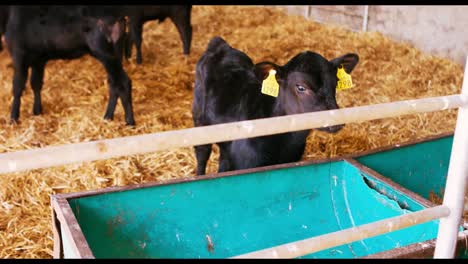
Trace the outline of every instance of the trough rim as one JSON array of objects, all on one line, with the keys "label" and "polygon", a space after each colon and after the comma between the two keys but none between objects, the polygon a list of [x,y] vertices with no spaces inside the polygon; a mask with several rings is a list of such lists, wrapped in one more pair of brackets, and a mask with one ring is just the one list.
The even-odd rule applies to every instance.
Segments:
[{"label": "trough rim", "polygon": [[[89,245],[69,204],[69,200],[108,193],[119,192],[181,183],[214,179],[266,171],[270,170],[274,170],[340,161],[348,162],[363,172],[371,176],[415,200],[427,208],[436,206],[436,204],[404,187],[379,173],[356,160],[356,158],[367,155],[413,145],[443,138],[453,136],[454,132],[447,132],[436,135],[425,137],[397,144],[392,144],[361,152],[330,158],[325,158],[273,165],[247,169],[217,173],[216,172],[200,176],[195,176],[179,179],[175,179],[162,182],[155,181],[139,184],[134,184],[122,186],[107,187],[100,189],[51,195],[52,223],[54,239],[54,250],[53,258],[63,258],[62,227],[65,226],[65,231],[69,234],[73,252],[82,258],[95,258]],[[422,258],[431,257],[435,250],[436,239],[432,239],[362,257],[360,258]],[[464,249],[466,254],[468,250],[468,230],[458,232],[457,245],[457,251]]]}]

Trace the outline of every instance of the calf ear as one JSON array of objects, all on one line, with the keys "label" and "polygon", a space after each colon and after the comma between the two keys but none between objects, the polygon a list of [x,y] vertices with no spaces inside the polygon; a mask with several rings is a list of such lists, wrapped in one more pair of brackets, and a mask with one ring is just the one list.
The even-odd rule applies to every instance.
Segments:
[{"label": "calf ear", "polygon": [[119,20],[115,22],[111,27],[110,39],[111,39],[113,43],[115,43],[122,37],[124,37],[125,31],[125,20]]},{"label": "calf ear", "polygon": [[109,24],[100,19],[97,20],[97,25],[99,29],[104,35],[109,43],[111,43],[111,42],[115,44],[120,38],[124,36],[125,32],[125,24],[126,23],[121,20],[117,20],[114,24]]},{"label": "calf ear", "polygon": [[257,78],[261,81],[262,81],[268,77],[270,69],[274,69],[276,72],[276,79],[278,80],[282,79],[282,67],[273,63],[266,61],[264,62],[258,63],[254,65],[254,72]]},{"label": "calf ear", "polygon": [[335,68],[340,67],[338,66],[343,65],[344,68],[347,73],[350,74],[355,67],[359,61],[359,57],[357,54],[353,53],[348,53],[340,57],[338,57],[330,61]]}]

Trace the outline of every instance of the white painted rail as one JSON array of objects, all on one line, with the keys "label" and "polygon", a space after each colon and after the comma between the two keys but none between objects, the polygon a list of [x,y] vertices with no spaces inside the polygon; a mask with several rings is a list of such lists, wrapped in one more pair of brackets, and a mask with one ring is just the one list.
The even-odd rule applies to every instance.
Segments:
[{"label": "white painted rail", "polygon": [[[450,215],[441,219],[440,221],[434,256],[434,258],[453,258],[456,248],[458,228],[464,211],[464,200],[468,175],[468,106],[459,107],[451,154],[448,172],[444,194],[443,205],[448,207],[452,211]],[[468,56],[465,68],[463,84],[461,94],[468,95]]]},{"label": "white painted rail", "polygon": [[0,173],[6,173],[64,165],[72,163],[92,161],[165,150],[174,148],[187,147],[211,143],[289,132],[354,122],[358,122],[417,113],[428,112],[450,109],[468,105],[468,95],[451,95],[449,96],[435,97],[371,105],[317,112],[253,120],[177,130],[156,133],[79,143],[48,147],[0,154]]},{"label": "white painted rail", "polygon": [[448,208],[442,205],[419,211],[366,224],[359,226],[346,229],[294,242],[241,255],[232,258],[293,258],[302,256],[340,245],[345,244],[401,229],[421,223],[427,222],[442,217],[448,216],[450,212]]}]

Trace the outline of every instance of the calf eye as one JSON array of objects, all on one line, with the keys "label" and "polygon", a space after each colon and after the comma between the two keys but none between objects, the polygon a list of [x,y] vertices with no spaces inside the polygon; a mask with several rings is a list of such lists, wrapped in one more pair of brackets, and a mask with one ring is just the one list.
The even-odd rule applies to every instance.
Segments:
[{"label": "calf eye", "polygon": [[302,85],[296,84],[296,87],[297,91],[301,92],[305,92],[306,90],[307,89],[303,86]]}]

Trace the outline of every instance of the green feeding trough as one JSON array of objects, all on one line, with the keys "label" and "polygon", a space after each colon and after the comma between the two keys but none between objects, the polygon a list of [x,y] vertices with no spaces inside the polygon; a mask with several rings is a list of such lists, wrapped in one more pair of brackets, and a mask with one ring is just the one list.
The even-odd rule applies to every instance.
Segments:
[{"label": "green feeding trough", "polygon": [[[433,139],[364,154],[354,158],[346,158],[315,162],[301,162],[180,180],[162,184],[153,183],[77,193],[53,195],[52,202],[54,213],[54,255],[58,258],[228,258],[373,222],[417,211],[434,206],[428,199],[431,192],[442,197],[449,162],[452,136],[448,135]],[[438,219],[406,228],[305,255],[299,258],[420,257],[432,258],[438,227]],[[459,243],[458,256],[462,258],[467,244]],[[466,237],[464,229],[460,227],[460,242]]]},{"label": "green feeding trough", "polygon": [[424,141],[419,143],[391,149],[355,158],[357,161],[374,170],[427,199],[430,199],[432,195],[442,198],[447,176],[453,140],[453,136],[449,135],[431,140]]}]

